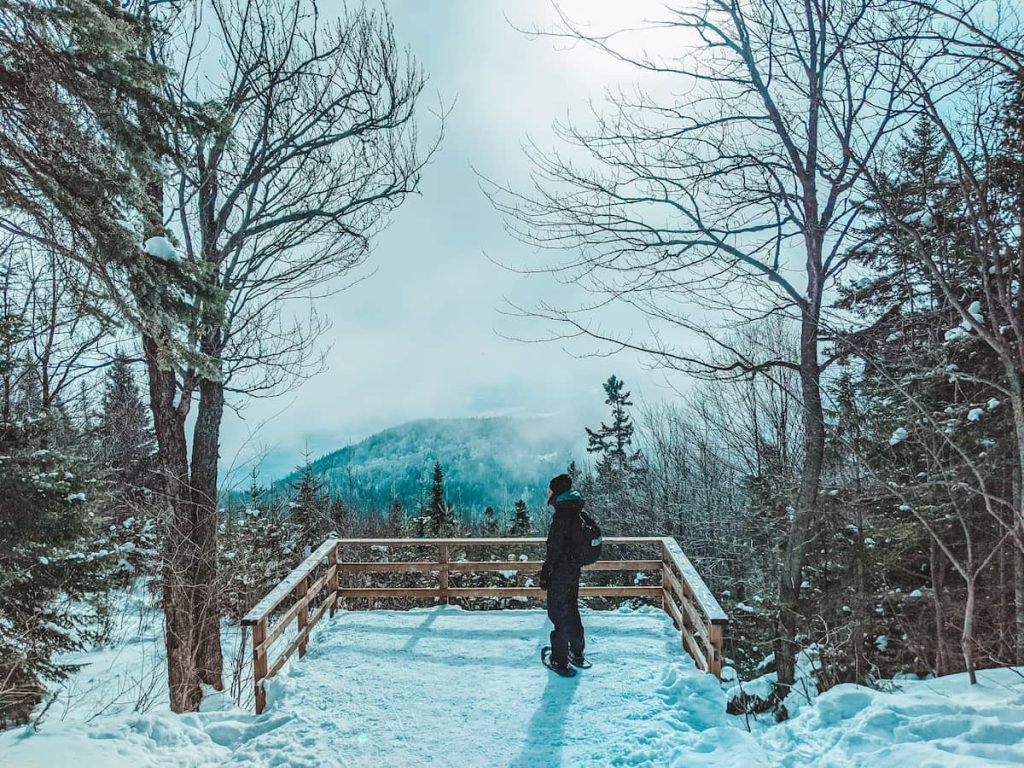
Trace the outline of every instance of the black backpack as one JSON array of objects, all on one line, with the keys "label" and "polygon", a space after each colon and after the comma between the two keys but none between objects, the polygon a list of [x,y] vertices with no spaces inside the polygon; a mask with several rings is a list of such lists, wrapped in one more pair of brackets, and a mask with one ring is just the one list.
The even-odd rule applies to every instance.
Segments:
[{"label": "black backpack", "polygon": [[580,510],[579,516],[580,532],[578,545],[579,549],[578,555],[581,566],[596,563],[600,558],[603,540],[601,529],[593,519],[585,511]]}]

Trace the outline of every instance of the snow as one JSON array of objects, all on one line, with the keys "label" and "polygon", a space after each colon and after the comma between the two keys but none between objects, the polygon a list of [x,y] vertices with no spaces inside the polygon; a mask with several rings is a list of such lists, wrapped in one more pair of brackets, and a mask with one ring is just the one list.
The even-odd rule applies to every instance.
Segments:
[{"label": "snow", "polygon": [[789,722],[765,729],[759,741],[765,751],[780,756],[776,765],[785,768],[819,765],[834,768],[868,768],[873,766],[963,768],[1024,765],[1024,677],[1019,669],[1003,669],[978,672],[979,685],[970,686],[964,673],[931,680],[902,680],[889,692],[844,683],[819,696],[812,707],[806,707]]},{"label": "snow", "polygon": [[722,684],[696,669],[681,650],[678,633],[659,609],[582,612],[594,667],[568,680],[553,675],[536,662],[550,626],[540,610],[470,611],[444,606],[408,611],[341,612],[317,626],[304,660],[291,662],[268,686],[268,710],[260,716],[235,706],[222,694],[207,693],[201,712],[175,716],[166,709],[164,682],[159,680],[146,712],[134,712],[129,698],[99,711],[95,706],[123,686],[113,684],[161,661],[159,621],[122,635],[122,646],[85,654],[78,703],[69,709],[51,708],[36,731],[30,726],[0,733],[0,765],[24,768],[148,768],[158,766],[337,766],[410,768],[414,766],[541,768],[561,766],[637,766],[691,768],[826,766],[844,768],[879,766],[1007,766],[1024,764],[1024,669],[980,671],[978,686],[969,686],[965,674],[930,680],[899,680],[880,690],[845,684],[817,696],[812,673],[820,662],[814,647],[799,655],[796,687],[787,702],[791,720],[776,724],[771,716],[735,717],[725,714],[727,695],[770,692],[774,672],[742,684],[731,669]]},{"label": "snow", "polygon": [[852,284],[855,289],[863,290],[873,285],[875,281],[873,277],[867,276],[863,276],[854,280]]},{"label": "snow", "polygon": [[969,335],[968,331],[961,326],[957,326],[946,331],[944,335],[944,341],[953,342],[968,337]]},{"label": "snow", "polygon": [[931,212],[926,210],[913,212],[904,217],[904,221],[907,223],[919,223],[925,227],[930,227],[933,222],[933,216]]},{"label": "snow", "polygon": [[909,433],[906,428],[901,426],[893,432],[889,440],[889,445],[894,446],[904,441],[909,437]]},{"label": "snow", "polygon": [[966,312],[979,324],[984,322],[984,316],[982,312],[982,306],[980,301],[976,300],[970,304]]},{"label": "snow", "polygon": [[154,236],[147,239],[143,245],[143,250],[146,254],[163,261],[174,263],[181,263],[182,258],[173,245],[170,240],[162,236]]},{"label": "snow", "polygon": [[697,670],[681,648],[678,634],[660,609],[583,611],[594,668],[568,680],[553,675],[539,664],[539,650],[551,627],[542,610],[470,611],[444,606],[410,611],[342,612],[318,625],[305,659],[290,663],[268,686],[268,710],[260,717],[213,696],[202,712],[178,716],[161,709],[143,714],[119,711],[89,720],[45,720],[38,732],[25,728],[0,734],[0,765],[90,768],[169,766],[427,766],[575,766],[644,765],[647,756],[690,745],[699,761],[687,765],[727,765],[734,748],[760,755],[755,740],[725,713],[725,698],[716,679]]}]

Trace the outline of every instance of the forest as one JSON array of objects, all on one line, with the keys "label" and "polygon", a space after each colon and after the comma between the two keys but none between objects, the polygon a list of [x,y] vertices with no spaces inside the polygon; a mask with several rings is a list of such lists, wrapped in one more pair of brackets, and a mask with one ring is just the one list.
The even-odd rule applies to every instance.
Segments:
[{"label": "forest", "polygon": [[[940,676],[1024,665],[1024,20],[1012,2],[910,0],[703,0],[669,4],[648,29],[675,52],[661,56],[622,33],[598,33],[561,12],[557,26],[529,33],[567,47],[584,46],[667,86],[614,90],[584,114],[554,122],[555,145],[524,143],[531,185],[506,184],[481,173],[481,190],[513,239],[530,246],[534,261],[509,266],[573,285],[585,298],[519,308],[525,320],[543,321],[554,344],[580,340],[645,363],[681,386],[662,401],[612,375],[602,385],[606,420],[576,428],[585,450],[566,467],[607,535],[675,536],[729,613],[726,661],[739,680],[774,671],[772,690],[733,696],[728,711],[786,719],[802,653],[814,652],[818,691],[849,682],[869,686],[901,675]],[[221,635],[326,537],[544,536],[548,510],[495,498],[482,514],[449,502],[444,455],[430,457],[418,503],[365,506],[326,486],[307,455],[286,488],[254,471],[246,487],[225,487],[221,451],[224,413],[254,399],[279,397],[323,371],[322,343],[330,328],[317,306],[374,256],[376,240],[401,209],[444,144],[450,106],[432,103],[422,65],[397,37],[386,5],[348,3],[325,14],[314,0],[0,0],[0,728],[41,719],[52,691],[75,670],[65,655],[103,642],[118,595],[142,582],[163,615],[167,698],[174,713],[197,711],[207,691],[237,687],[236,661],[224,657]],[[639,332],[601,321],[608,305],[623,305],[639,319]]]}]

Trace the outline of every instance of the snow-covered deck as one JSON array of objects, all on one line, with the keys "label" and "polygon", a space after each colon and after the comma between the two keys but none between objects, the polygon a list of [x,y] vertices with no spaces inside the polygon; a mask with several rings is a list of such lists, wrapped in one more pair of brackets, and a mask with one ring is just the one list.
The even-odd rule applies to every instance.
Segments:
[{"label": "snow-covered deck", "polygon": [[[117,768],[237,766],[391,768],[521,768],[635,766],[686,768],[804,767],[865,768],[876,766],[1008,766],[1024,764],[1024,678],[1018,669],[982,671],[979,686],[968,686],[964,674],[929,681],[900,681],[894,694],[843,684],[811,701],[792,701],[793,720],[776,725],[767,717],[752,723],[725,714],[726,696],[715,677],[699,671],[680,647],[679,634],[665,614],[655,608],[583,613],[594,667],[569,680],[554,675],[539,664],[538,653],[550,627],[542,610],[466,611],[454,606],[405,611],[342,612],[318,624],[304,660],[295,659],[268,683],[268,708],[262,716],[229,705],[223,697],[208,696],[202,712],[178,716],[161,707],[142,715],[121,706],[91,717],[92,709],[75,704],[67,720],[47,719],[37,733],[30,727],[0,733],[0,766],[22,768]],[[159,649],[159,636],[148,636],[120,650],[89,654],[90,664],[79,673],[85,683],[102,683],[101,677],[129,675],[144,656],[139,647]]]},{"label": "snow-covered deck", "polygon": [[268,682],[269,715],[283,718],[280,726],[245,745],[236,758],[241,762],[286,747],[295,765],[320,765],[327,754],[344,766],[513,766],[520,768],[609,765],[635,750],[673,695],[662,687],[667,677],[686,677],[694,692],[717,689],[715,678],[696,670],[680,646],[679,635],[663,612],[653,609],[631,612],[586,612],[585,621],[594,667],[568,680],[555,675],[539,664],[539,649],[551,627],[544,612],[536,610],[468,612],[452,606],[403,612],[381,611],[341,613],[312,641],[308,655],[281,678]]}]

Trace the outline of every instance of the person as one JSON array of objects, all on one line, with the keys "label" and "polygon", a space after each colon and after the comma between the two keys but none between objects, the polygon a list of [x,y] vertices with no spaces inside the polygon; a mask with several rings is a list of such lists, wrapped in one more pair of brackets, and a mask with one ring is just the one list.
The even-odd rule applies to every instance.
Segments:
[{"label": "person", "polygon": [[551,649],[549,661],[552,668],[561,674],[570,674],[569,664],[582,668],[587,663],[584,656],[585,638],[578,603],[579,584],[581,572],[579,539],[582,534],[580,516],[584,503],[582,495],[572,488],[572,478],[567,474],[560,474],[549,482],[550,495],[547,503],[555,508],[546,543],[546,555],[539,578],[540,587],[547,591],[547,614],[554,626],[550,635]]}]

